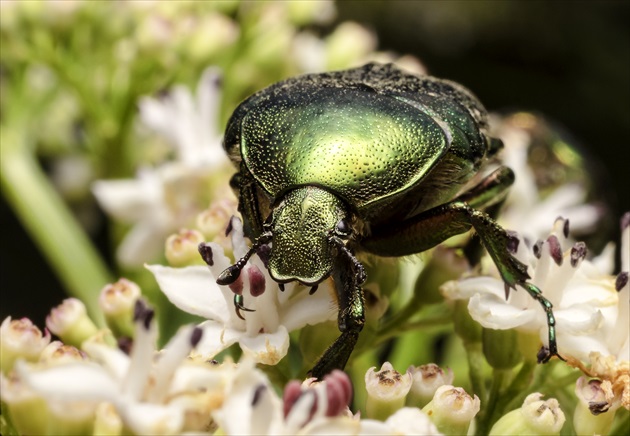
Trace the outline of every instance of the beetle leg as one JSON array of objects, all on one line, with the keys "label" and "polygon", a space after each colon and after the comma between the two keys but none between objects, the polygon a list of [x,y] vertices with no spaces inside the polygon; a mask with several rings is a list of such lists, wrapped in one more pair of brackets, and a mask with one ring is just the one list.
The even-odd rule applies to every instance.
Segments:
[{"label": "beetle leg", "polygon": [[454,201],[426,211],[396,226],[375,228],[372,234],[362,241],[362,247],[372,253],[382,256],[403,256],[421,252],[431,248],[451,237],[465,232],[473,227],[498,269],[506,285],[506,290],[515,289],[517,285],[522,287],[536,300],[541,304],[547,315],[549,350],[546,356],[539,357],[541,362],[546,362],[554,355],[560,357],[557,352],[555,327],[556,323],[551,304],[537,287],[526,281],[530,278],[527,272],[527,267],[510,254],[515,252],[518,239],[500,226],[489,216],[485,213],[474,209],[464,202]]},{"label": "beetle leg", "polygon": [[[515,179],[513,171],[508,167],[502,166],[487,176],[478,184],[455,199],[455,201],[461,201],[466,203],[471,207],[477,209],[483,209],[491,218],[495,219],[507,196],[508,189],[513,183]],[[481,259],[483,252],[483,247],[479,239],[475,238],[469,240],[464,249],[464,254],[472,266],[478,264]]]},{"label": "beetle leg", "polygon": [[255,310],[251,309],[248,308],[243,305],[244,301],[243,296],[241,295],[235,294],[234,297],[234,302],[235,310],[236,314],[240,319],[245,320],[245,319],[240,312],[240,310],[246,311],[249,312],[255,312]]},{"label": "beetle leg", "polygon": [[272,237],[271,232],[267,233],[263,233],[255,242],[245,255],[234,264],[224,270],[219,276],[216,281],[219,285],[228,285],[235,282],[238,278],[242,269],[245,267],[250,257],[263,245],[269,242]]},{"label": "beetle leg", "polygon": [[[350,251],[337,256],[337,261],[332,273],[339,304],[338,323],[341,334],[325,352],[310,372],[310,376],[321,379],[333,370],[344,368],[358,340],[359,334],[365,322],[364,295],[361,284],[365,279],[363,267]],[[359,264],[361,269],[356,269]]]},{"label": "beetle leg", "polygon": [[455,201],[461,201],[466,203],[471,207],[477,209],[484,209],[502,203],[505,199],[507,195],[509,187],[514,183],[515,177],[514,173],[509,167],[501,166],[483,179],[480,183],[456,198]]}]

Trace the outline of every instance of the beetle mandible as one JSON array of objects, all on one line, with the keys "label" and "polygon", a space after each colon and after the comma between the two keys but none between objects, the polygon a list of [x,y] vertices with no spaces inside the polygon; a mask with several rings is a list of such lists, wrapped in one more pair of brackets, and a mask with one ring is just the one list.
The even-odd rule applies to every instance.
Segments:
[{"label": "beetle mandible", "polygon": [[[519,285],[542,305],[547,314],[549,343],[538,355],[543,363],[558,355],[552,306],[537,287],[530,283],[526,267],[512,256],[514,237],[495,222],[484,210],[501,203],[514,179],[513,171],[503,166],[473,184],[484,163],[502,147],[501,141],[488,135],[487,115],[483,106],[468,90],[454,82],[406,73],[391,64],[370,64],[344,71],[299,76],[277,83],[250,96],[237,107],[228,122],[223,146],[239,171],[230,182],[237,193],[246,234],[254,242],[247,254],[219,276],[216,282],[223,285],[234,283],[251,255],[272,242],[267,265],[271,277],[280,284],[293,281],[313,286],[332,275],[337,295],[339,336],[316,363],[311,374],[319,379],[337,367],[343,369],[356,343],[365,320],[362,285],[367,277],[356,255],[363,251],[379,256],[403,256],[427,250],[455,235],[474,229],[499,270],[508,291]],[[235,295],[235,310],[246,310],[242,296]]]}]

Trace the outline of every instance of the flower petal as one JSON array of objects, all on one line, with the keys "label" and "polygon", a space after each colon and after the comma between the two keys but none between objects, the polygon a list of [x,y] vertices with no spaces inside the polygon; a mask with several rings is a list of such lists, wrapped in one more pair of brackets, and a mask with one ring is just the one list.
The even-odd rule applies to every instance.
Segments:
[{"label": "flower petal", "polygon": [[336,319],[338,310],[336,306],[335,301],[331,296],[332,290],[328,281],[320,285],[319,289],[311,296],[306,289],[299,287],[295,290],[288,303],[282,306],[281,323],[286,327],[288,331],[293,331],[301,328],[307,325],[314,325],[323,322]]},{"label": "flower petal", "polygon": [[157,203],[161,202],[162,193],[161,190],[161,185],[154,171],[147,169],[139,171],[137,179],[110,180],[104,181],[96,181],[92,186],[92,190],[100,206],[109,214],[115,218],[127,222],[135,222],[147,216],[147,210],[152,208]]},{"label": "flower petal", "polygon": [[198,325],[204,331],[201,340],[196,347],[196,353],[202,356],[206,359],[211,359],[219,353],[241,339],[245,332],[227,328],[226,329],[222,322],[210,320]]},{"label": "flower petal", "polygon": [[166,405],[147,403],[140,403],[132,401],[119,401],[116,403],[117,409],[126,425],[132,430],[134,434],[143,435],[171,435],[180,434],[182,428],[184,423],[184,412],[183,408],[172,405]]},{"label": "flower petal", "polygon": [[254,337],[249,337],[245,336],[240,338],[239,343],[245,355],[253,359],[257,362],[269,365],[275,365],[287,354],[289,345],[289,337],[287,329],[281,324],[275,333],[266,333],[260,334]]},{"label": "flower petal", "polygon": [[175,306],[186,312],[225,323],[230,319],[228,311],[232,309],[227,303],[223,293],[212,274],[205,266],[194,266],[183,268],[172,268],[159,265],[147,265],[146,268],[153,273],[162,291]]},{"label": "flower petal", "polygon": [[505,300],[489,294],[480,295],[476,294],[470,299],[468,307],[470,313],[473,319],[474,319],[486,328],[499,329],[509,329],[525,325],[535,320],[537,316],[536,310],[524,310],[509,304]]},{"label": "flower petal", "polygon": [[21,380],[32,389],[45,397],[69,401],[90,401],[97,400],[114,401],[119,395],[119,383],[100,366],[91,362],[71,363],[40,369],[35,369],[22,362],[18,361],[15,368]]}]

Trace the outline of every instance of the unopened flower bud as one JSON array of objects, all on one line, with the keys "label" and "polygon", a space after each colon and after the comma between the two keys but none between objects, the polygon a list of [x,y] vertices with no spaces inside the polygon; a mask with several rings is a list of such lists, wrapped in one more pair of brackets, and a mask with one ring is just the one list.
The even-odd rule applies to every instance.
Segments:
[{"label": "unopened flower bud", "polygon": [[99,298],[99,305],[105,316],[106,323],[116,338],[125,337],[132,338],[134,330],[133,320],[133,316],[135,304],[142,293],[138,285],[126,279],[122,278],[115,283],[106,285],[101,291]]},{"label": "unopened flower bud", "polygon": [[374,34],[359,24],[352,22],[344,22],[337,27],[332,34],[326,38],[327,58],[328,58],[327,67],[331,69],[347,68],[361,59],[376,48],[377,41]]},{"label": "unopened flower bud", "polygon": [[231,244],[222,244],[221,240],[227,240],[226,231],[229,225],[231,218],[236,214],[236,206],[235,202],[226,199],[222,199],[212,203],[208,208],[198,214],[196,220],[196,226],[206,239],[220,243],[222,246],[229,245],[231,249]]},{"label": "unopened flower bud", "polygon": [[71,345],[66,345],[59,341],[53,341],[43,350],[40,356],[39,362],[45,364],[61,364],[80,361],[87,360],[87,355],[82,351]]},{"label": "unopened flower bud", "polygon": [[533,393],[526,397],[522,407],[509,412],[497,421],[490,431],[489,435],[555,435],[559,434],[566,419],[564,414],[560,408],[557,400],[553,398],[545,401],[541,399],[543,395],[539,393]]},{"label": "unopened flower bud", "polygon": [[352,397],[352,387],[351,382],[347,374],[339,370],[335,370],[329,374],[325,376],[323,381],[319,382],[314,378],[307,379],[302,383],[295,380],[289,382],[285,388],[283,396],[283,411],[286,422],[297,428],[301,428],[316,417],[333,417],[343,415],[349,411],[348,406]]},{"label": "unopened flower bud", "polygon": [[165,244],[165,255],[170,265],[174,267],[181,267],[196,264],[202,264],[203,260],[199,257],[198,247],[200,243],[204,242],[204,238],[200,231],[195,230],[183,229],[178,232],[168,237]]},{"label": "unopened flower bud", "polygon": [[94,323],[87,314],[85,304],[76,298],[68,298],[60,305],[52,309],[46,320],[47,328],[53,333],[62,339],[64,343],[77,347],[81,346],[82,342],[97,333],[98,330]]},{"label": "unopened flower bud", "polygon": [[483,352],[488,362],[492,368],[502,370],[509,370],[518,364],[522,360],[522,356],[517,345],[518,341],[518,333],[515,329],[503,330],[499,330],[484,328],[482,336],[483,342]]},{"label": "unopened flower bud", "polygon": [[97,435],[112,436],[117,436],[122,434],[123,427],[121,418],[117,413],[115,407],[110,403],[106,402],[102,402],[96,408],[93,434]]},{"label": "unopened flower bud", "polygon": [[451,385],[454,377],[452,370],[449,368],[445,371],[441,369],[438,365],[432,363],[416,367],[412,366],[408,369],[412,376],[412,385],[406,400],[407,405],[422,408],[432,400],[438,388],[444,385]]},{"label": "unopened flower bud", "polygon": [[412,386],[412,378],[410,373],[401,374],[395,370],[389,362],[385,362],[382,366],[380,371],[375,371],[375,367],[370,368],[365,375],[365,382],[368,395],[366,403],[366,409],[367,417],[373,419],[384,420],[405,405],[405,398]]},{"label": "unopened flower bud", "polygon": [[470,424],[480,409],[480,399],[476,396],[472,397],[463,389],[449,385],[445,385],[438,388],[432,400],[422,409],[436,426],[441,433],[449,435],[452,434],[467,434]]},{"label": "unopened flower bud", "polygon": [[10,372],[14,363],[18,358],[22,358],[28,361],[36,361],[39,357],[42,351],[50,342],[51,337],[49,332],[45,330],[45,334],[27,318],[23,318],[18,320],[13,320],[7,316],[0,327],[0,369],[2,373],[6,374]]},{"label": "unopened flower bud", "polygon": [[3,415],[5,405],[11,417],[11,421],[18,434],[27,435],[34,435],[47,434],[47,428],[48,408],[46,400],[42,397],[38,395],[21,381],[13,371],[7,378],[4,374],[0,373],[0,398],[3,404]]},{"label": "unopened flower bud", "polygon": [[320,1],[314,2],[287,2],[286,5],[288,12],[288,19],[297,26],[305,26],[311,24],[328,24],[334,19],[336,12],[334,2],[329,0]]},{"label": "unopened flower bud", "polygon": [[589,381],[584,377],[580,377],[576,383],[575,391],[578,401],[574,414],[573,419],[574,428],[577,434],[609,434],[614,418],[616,409],[620,406],[620,402],[616,402],[611,405],[607,400],[605,391],[601,388],[601,381],[593,379]]}]

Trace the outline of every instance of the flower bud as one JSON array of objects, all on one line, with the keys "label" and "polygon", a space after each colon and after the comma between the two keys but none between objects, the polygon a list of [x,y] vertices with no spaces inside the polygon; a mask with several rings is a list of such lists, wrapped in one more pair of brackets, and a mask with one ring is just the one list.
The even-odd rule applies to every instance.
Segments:
[{"label": "flower bud", "polygon": [[432,363],[416,367],[412,366],[408,369],[412,376],[412,385],[409,393],[406,399],[407,406],[413,406],[422,408],[432,400],[438,388],[444,385],[450,385],[454,378],[453,372],[450,368],[445,371],[441,369],[438,365]]},{"label": "flower bud", "polygon": [[22,358],[28,361],[36,361],[39,357],[42,351],[50,342],[50,334],[47,330],[45,334],[27,318],[23,318],[18,320],[12,320],[7,316],[0,327],[0,369],[2,373],[6,374],[10,372],[14,363],[18,358]]},{"label": "flower bud", "polygon": [[76,298],[68,298],[62,302],[62,304],[52,309],[46,320],[47,328],[53,333],[62,339],[64,343],[80,348],[82,342],[97,333],[98,329],[94,323],[87,314],[85,304]]},{"label": "flower bud", "polygon": [[463,341],[465,345],[477,343],[479,348],[481,348],[482,336],[482,326],[472,318],[468,309],[468,300],[453,300],[453,317],[455,332]]},{"label": "flower bud", "polygon": [[221,52],[226,50],[237,40],[239,33],[239,28],[237,24],[228,17],[222,14],[216,13],[212,13],[199,16],[199,21],[194,27],[192,32],[180,41],[177,48],[189,59],[194,62],[208,62],[208,60],[218,56]]},{"label": "flower bud", "polygon": [[523,358],[517,345],[518,339],[518,333],[515,329],[499,330],[484,328],[482,333],[483,345],[483,352],[488,362],[492,368],[502,370],[509,370],[518,364]]},{"label": "flower bud", "polygon": [[432,400],[422,409],[429,417],[441,433],[448,434],[467,434],[470,424],[480,409],[480,399],[476,396],[472,397],[461,388],[454,387],[450,385],[446,385],[438,388]]},{"label": "flower bud", "polygon": [[341,69],[353,66],[369,53],[373,51],[376,47],[377,42],[374,34],[359,24],[352,22],[344,22],[337,27],[330,36],[326,37],[327,58],[328,60],[327,65],[328,69]]},{"label": "flower bud", "polygon": [[[227,238],[226,231],[232,218],[236,213],[236,202],[228,199],[221,199],[212,203],[209,207],[197,215],[195,223],[197,228],[207,240],[217,242],[224,246],[220,241]],[[231,244],[225,244],[230,246],[231,249]]]},{"label": "flower bud", "polygon": [[320,1],[314,2],[305,1],[293,2],[285,2],[288,12],[288,17],[292,23],[298,26],[305,26],[311,24],[329,24],[334,18],[336,14],[334,2],[329,0]]},{"label": "flower bud", "polygon": [[385,362],[382,366],[380,371],[374,371],[375,367],[370,368],[365,375],[365,382],[368,395],[366,403],[366,411],[367,417],[380,420],[384,420],[405,405],[405,398],[412,386],[412,378],[411,373],[399,374],[389,362]]},{"label": "flower bud", "polygon": [[165,255],[170,265],[174,267],[180,267],[204,263],[200,257],[198,251],[198,247],[200,243],[204,242],[204,237],[199,231],[195,230],[181,229],[179,232],[168,237],[165,244]]},{"label": "flower bud", "polygon": [[39,362],[46,365],[53,364],[61,364],[80,361],[87,360],[87,355],[82,351],[70,345],[66,345],[59,341],[53,341],[43,350],[40,356]]},{"label": "flower bud", "polygon": [[573,419],[574,428],[577,434],[608,434],[612,426],[616,409],[620,407],[620,402],[616,402],[611,405],[607,400],[605,391],[602,389],[600,380],[593,380],[587,381],[586,377],[580,377],[576,383],[575,391],[578,401],[574,414]]},{"label": "flower bud", "polygon": [[126,279],[122,278],[115,283],[106,285],[101,291],[99,298],[99,305],[105,316],[106,323],[116,338],[125,337],[132,338],[134,330],[133,317],[135,304],[142,293],[138,285]]},{"label": "flower bud", "polygon": [[27,386],[13,373],[6,378],[4,374],[0,374],[0,395],[3,405],[3,416],[5,413],[5,404],[11,417],[11,421],[18,434],[28,435],[35,435],[46,434],[47,430],[48,412],[48,407],[46,401],[41,397],[36,394]]},{"label": "flower bud", "polygon": [[117,436],[122,434],[123,427],[121,418],[117,413],[115,408],[111,403],[103,402],[97,406],[95,413],[94,428],[93,434],[97,435],[112,436]]},{"label": "flower bud", "polygon": [[555,435],[559,434],[566,419],[564,414],[560,408],[557,400],[552,398],[546,401],[541,400],[543,395],[539,393],[533,393],[526,397],[522,407],[518,409],[510,411],[496,422],[490,431],[489,435]]}]

